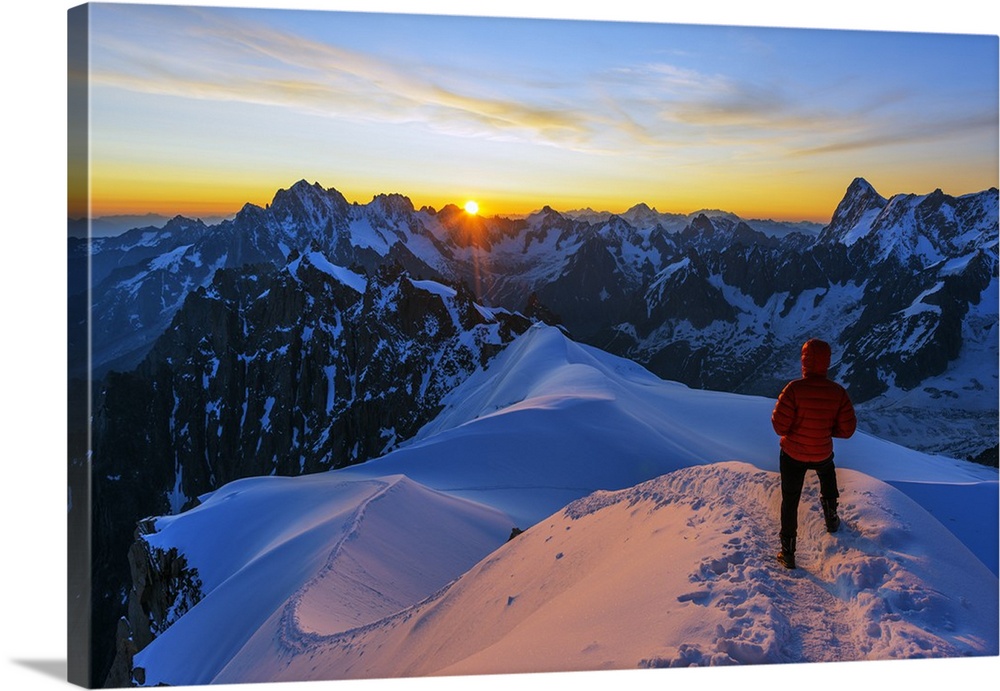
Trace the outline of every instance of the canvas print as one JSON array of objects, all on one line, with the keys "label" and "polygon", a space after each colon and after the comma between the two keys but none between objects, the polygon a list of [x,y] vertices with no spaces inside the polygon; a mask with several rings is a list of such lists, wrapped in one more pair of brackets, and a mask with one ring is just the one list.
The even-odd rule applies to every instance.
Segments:
[{"label": "canvas print", "polygon": [[640,669],[671,684],[669,668],[998,656],[998,36],[170,5],[91,3],[69,10],[68,402],[70,681],[93,688]]}]

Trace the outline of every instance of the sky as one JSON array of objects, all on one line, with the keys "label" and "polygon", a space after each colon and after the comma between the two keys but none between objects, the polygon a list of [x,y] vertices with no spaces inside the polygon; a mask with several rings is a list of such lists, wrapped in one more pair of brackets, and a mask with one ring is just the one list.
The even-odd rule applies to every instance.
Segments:
[{"label": "sky", "polygon": [[[995,35],[695,25],[636,20],[515,18],[279,9],[97,4],[91,5],[89,72],[75,75],[87,80],[90,99],[90,215],[148,213],[212,216],[235,213],[247,202],[264,205],[276,191],[302,179],[340,190],[349,200],[364,203],[379,193],[404,193],[419,207],[477,200],[483,215],[527,213],[547,204],[561,210],[588,207],[619,212],[641,202],[668,213],[719,207],[745,217],[827,222],[852,179],[865,176],[884,196],[942,190],[955,196],[998,185],[998,43]],[[86,216],[86,198],[73,194],[69,216]]]}]

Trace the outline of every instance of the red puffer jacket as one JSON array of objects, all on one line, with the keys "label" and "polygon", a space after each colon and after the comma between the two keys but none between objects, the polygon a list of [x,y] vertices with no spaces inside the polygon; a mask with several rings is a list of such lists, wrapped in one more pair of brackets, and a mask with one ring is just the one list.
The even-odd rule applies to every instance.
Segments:
[{"label": "red puffer jacket", "polygon": [[830,346],[822,340],[811,339],[802,346],[802,378],[788,383],[779,396],[772,414],[772,424],[775,431],[780,437],[780,448],[794,459],[805,462],[817,462],[825,460],[833,454],[833,437],[846,438],[852,436],[856,429],[856,418],[853,405],[845,389],[826,377],[831,355]]}]

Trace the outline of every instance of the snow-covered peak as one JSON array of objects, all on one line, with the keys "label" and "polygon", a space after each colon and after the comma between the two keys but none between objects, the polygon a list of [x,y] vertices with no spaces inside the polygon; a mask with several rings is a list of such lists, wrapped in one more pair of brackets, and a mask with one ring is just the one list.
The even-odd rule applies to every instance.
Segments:
[{"label": "snow-covered peak", "polygon": [[698,213],[697,215],[691,218],[689,225],[690,230],[698,234],[710,234],[715,232],[716,227],[711,218],[706,213]]},{"label": "snow-covered peak", "polygon": [[731,212],[719,209],[709,209],[705,208],[692,212],[687,215],[687,219],[691,221],[700,216],[705,216],[714,219],[725,219],[734,222],[736,222],[740,220],[739,216]]},{"label": "snow-covered peak", "polygon": [[[572,341],[558,328],[537,323],[500,354],[487,370],[476,373],[463,385],[443,399],[444,409],[436,419],[423,428],[408,445],[416,444],[445,430],[457,428],[467,423],[499,412],[506,413],[534,406],[555,407],[560,400],[578,402],[586,398],[592,400],[615,400],[616,381],[624,375],[634,380],[658,381],[654,376],[637,364],[610,356]],[[610,358],[610,366],[602,358]]]},{"label": "snow-covered peak", "polygon": [[318,182],[310,183],[303,178],[292,185],[288,190],[280,189],[275,193],[272,205],[278,200],[291,196],[304,200],[309,199],[331,199],[335,201],[339,201],[344,199],[342,194],[333,188],[326,189]]},{"label": "snow-covered peak", "polygon": [[[571,477],[582,486],[626,487],[642,475],[640,468],[665,472],[694,463],[739,458],[766,469],[775,466],[777,440],[770,425],[772,399],[695,389],[660,379],[636,363],[571,340],[559,328],[536,324],[499,354],[486,370],[477,372],[443,399],[444,410],[397,453],[369,462],[368,467],[404,472],[408,453],[418,454],[425,443],[432,443],[446,465],[447,448],[474,433],[488,435],[481,445],[494,448],[498,457],[523,457],[520,440],[491,437],[505,429],[516,429],[534,416],[548,420],[547,425],[527,425],[521,437],[534,435],[533,448],[523,460],[529,471],[550,479]],[[850,440],[838,440],[838,463],[888,481],[929,481],[997,479],[995,470],[906,449],[859,432]],[[409,470],[419,481],[431,481],[421,474],[439,461],[415,463]],[[464,465],[451,472],[478,476],[479,471]],[[483,453],[478,458],[486,465],[494,453]],[[609,468],[604,459],[615,457],[614,468]],[[588,482],[588,471],[596,474]]]},{"label": "snow-covered peak", "polygon": [[566,216],[546,205],[543,208],[528,215],[526,219],[529,224],[533,227],[552,225],[564,220]]},{"label": "snow-covered peak", "polygon": [[597,211],[589,207],[586,208],[574,209],[561,212],[564,217],[579,221],[590,223],[597,223],[605,221],[612,215],[612,212],[606,210],[602,211]]},{"label": "snow-covered peak", "polygon": [[179,214],[166,221],[162,229],[167,232],[185,231],[193,228],[204,228],[204,224],[198,220],[194,220]]},{"label": "snow-covered peak", "polygon": [[821,241],[838,241],[847,244],[852,244],[865,233],[874,219],[887,203],[886,199],[877,193],[873,186],[863,178],[859,177],[854,179],[847,189],[843,198],[836,208],[831,221],[820,237]]},{"label": "snow-covered peak", "polygon": [[938,189],[928,194],[897,194],[886,200],[866,181],[858,177],[852,184],[837,209],[830,224],[820,236],[820,242],[833,242],[860,248],[860,253],[854,256],[874,265],[893,255],[904,266],[912,264],[927,268],[946,260],[967,256],[977,251],[997,247],[996,209],[997,197],[995,189],[953,198]]},{"label": "snow-covered peak", "polygon": [[625,212],[619,215],[624,219],[637,228],[652,228],[661,223],[664,215],[649,206],[645,203],[639,203],[630,208]]},{"label": "snow-covered peak", "polygon": [[607,221],[599,225],[592,226],[597,236],[601,237],[610,246],[615,247],[627,243],[637,244],[641,242],[641,238],[634,225],[624,218],[617,215],[612,215]]},{"label": "snow-covered peak", "polygon": [[845,199],[880,198],[876,190],[867,180],[862,177],[856,177],[849,185],[845,195]]},{"label": "snow-covered peak", "polygon": [[287,190],[281,189],[276,192],[269,209],[273,218],[288,236],[297,239],[315,237],[329,226],[337,227],[345,222],[348,214],[349,204],[341,193],[332,188],[324,189],[318,182],[311,184],[302,179]]},{"label": "snow-covered peak", "polygon": [[376,195],[368,205],[369,210],[373,211],[382,215],[385,219],[402,220],[407,220],[415,211],[412,201],[407,197],[403,195],[393,193]]}]

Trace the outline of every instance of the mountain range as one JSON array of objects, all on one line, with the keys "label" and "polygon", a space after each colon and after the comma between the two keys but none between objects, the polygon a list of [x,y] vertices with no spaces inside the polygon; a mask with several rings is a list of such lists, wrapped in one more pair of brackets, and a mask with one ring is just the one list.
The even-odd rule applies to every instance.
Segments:
[{"label": "mountain range", "polygon": [[[639,362],[660,376],[703,388],[773,396],[797,372],[796,349],[812,334],[834,344],[832,376],[843,382],[861,408],[864,428],[924,450],[996,463],[997,375],[988,363],[997,362],[997,190],[955,197],[940,192],[883,197],[861,178],[853,180],[827,226],[743,221],[729,213],[663,214],[641,204],[620,215],[577,212],[562,214],[547,207],[523,219],[473,217],[457,207],[415,209],[406,196],[378,195],[367,204],[349,203],[338,191],[302,181],[277,193],[265,208],[247,204],[234,218],[213,226],[177,216],[161,228],[139,227],[113,238],[70,241],[71,276],[88,276],[74,266],[90,261],[92,339],[89,362],[84,348],[71,348],[70,374],[129,369],[140,363],[192,291],[207,287],[219,268],[233,269],[260,264],[283,267],[291,252],[315,249],[334,265],[368,271],[393,263],[418,278],[465,284],[479,304],[560,322],[574,338]],[[87,283],[71,283],[72,302],[86,300]],[[71,325],[71,345],[86,338],[81,321]],[[85,305],[76,303],[70,313],[85,313]]]},{"label": "mountain range", "polygon": [[[235,217],[214,225],[180,217],[108,238],[69,238],[70,401],[86,397],[86,376],[93,375],[93,441],[87,448],[86,430],[71,428],[70,490],[83,496],[90,481],[95,532],[93,590],[96,677],[128,681],[135,644],[159,631],[142,605],[122,606],[126,593],[164,564],[137,557],[136,526],[152,515],[187,515],[213,493],[241,478],[306,474],[365,466],[392,455],[457,413],[447,408],[448,396],[541,322],[558,326],[562,335],[622,358],[617,365],[693,388],[772,398],[798,371],[797,347],[809,336],[822,336],[835,345],[834,377],[846,384],[858,406],[863,428],[921,451],[997,464],[997,190],[954,198],[939,192],[883,198],[864,180],[856,179],[826,226],[743,220],[727,213],[662,214],[642,204],[620,215],[544,209],[520,219],[479,217],[452,206],[417,209],[401,194],[379,195],[367,204],[349,203],[338,191],[302,181],[281,191],[264,207],[248,204]],[[651,479],[660,467],[646,457],[633,472],[595,477],[551,495],[524,487],[512,493],[522,501],[549,496],[528,508],[500,507],[512,520],[530,523],[597,488],[624,487]],[[622,449],[608,422],[589,418],[594,426],[573,443],[577,457],[598,468]],[[712,447],[691,458],[750,460],[745,449]],[[481,480],[489,486],[524,471],[501,462]],[[537,445],[532,424],[512,436]],[[491,468],[485,446],[470,467]],[[492,411],[517,407],[518,400],[496,400]],[[548,488],[564,486],[556,466]],[[677,442],[669,433],[656,439],[668,448]],[[543,382],[562,376],[539,372]]]}]

